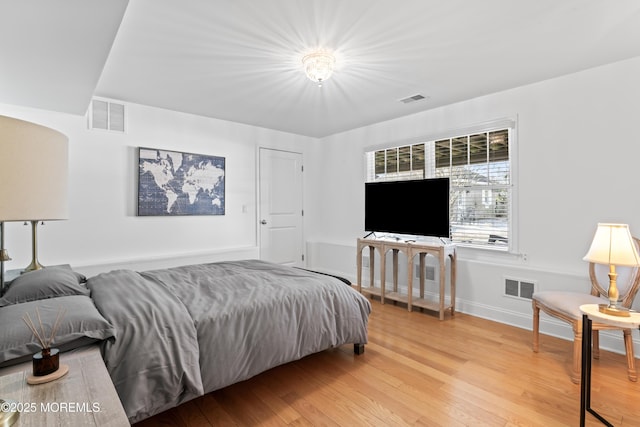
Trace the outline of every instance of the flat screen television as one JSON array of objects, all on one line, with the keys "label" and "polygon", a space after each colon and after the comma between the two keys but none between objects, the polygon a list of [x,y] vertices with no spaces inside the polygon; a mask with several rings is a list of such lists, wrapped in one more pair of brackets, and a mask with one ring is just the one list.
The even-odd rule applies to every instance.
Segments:
[{"label": "flat screen television", "polygon": [[412,235],[441,237],[450,238],[449,201],[449,178],[433,178],[428,179],[401,181],[386,181],[365,183],[365,232],[379,232]]}]

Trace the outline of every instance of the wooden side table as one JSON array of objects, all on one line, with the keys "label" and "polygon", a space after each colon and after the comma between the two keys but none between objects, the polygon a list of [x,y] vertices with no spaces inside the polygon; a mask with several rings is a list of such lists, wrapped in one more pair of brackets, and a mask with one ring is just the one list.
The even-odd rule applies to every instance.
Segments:
[{"label": "wooden side table", "polygon": [[60,363],[69,365],[69,372],[63,377],[48,383],[36,385],[29,385],[26,380],[32,373],[32,366],[30,362],[0,370],[0,398],[10,399],[20,412],[19,418],[12,427],[59,426],[93,426],[124,427],[130,424],[102,359],[98,348],[95,346],[74,352],[64,353],[60,356]]},{"label": "wooden side table", "polygon": [[583,315],[583,336],[581,356],[582,367],[581,372],[581,395],[580,426],[585,427],[585,422],[586,412],[590,413],[594,416],[606,426],[613,427],[607,420],[591,408],[591,380],[592,336],[592,319],[598,322],[607,324],[624,329],[633,329],[640,328],[640,313],[632,312],[629,317],[619,317],[606,314],[599,311],[598,304],[586,304],[579,307]]},{"label": "wooden side table", "polygon": [[[382,305],[386,299],[399,302],[406,303],[408,311],[412,311],[414,306],[439,312],[439,320],[445,319],[445,311],[449,310],[452,316],[455,312],[456,262],[456,250],[454,245],[448,244],[428,244],[411,241],[388,239],[357,239],[357,288],[359,292],[372,296],[379,296]],[[425,258],[428,254],[433,256],[439,263],[439,275],[438,302],[428,301],[424,294],[425,279],[424,274]],[[398,292],[398,255],[402,251],[408,259],[407,272],[407,296]],[[369,248],[370,272],[369,287],[362,287],[362,252],[365,247]],[[386,255],[388,251],[392,251],[393,261],[393,291],[386,291]],[[415,256],[419,256],[420,276],[420,293],[418,298],[413,296],[413,261]],[[380,253],[380,288],[375,287],[374,280],[374,257],[376,248]],[[445,299],[446,263],[448,258],[450,262],[450,303],[446,304]]]}]

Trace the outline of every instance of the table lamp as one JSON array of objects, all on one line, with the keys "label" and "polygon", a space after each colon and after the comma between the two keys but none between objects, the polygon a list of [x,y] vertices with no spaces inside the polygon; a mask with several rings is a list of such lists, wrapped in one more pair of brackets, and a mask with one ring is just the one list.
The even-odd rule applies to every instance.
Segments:
[{"label": "table lamp", "polygon": [[608,293],[609,305],[600,305],[600,311],[607,314],[624,317],[630,316],[627,308],[617,306],[619,295],[617,284],[617,279],[616,266],[624,266],[635,267],[640,266],[640,258],[627,224],[621,224],[599,223],[590,248],[588,252],[583,259],[593,263],[609,265],[609,286]]},{"label": "table lamp", "polygon": [[[4,247],[4,221],[32,221],[32,261],[25,271],[36,270],[42,268],[37,258],[37,225],[39,221],[64,219],[68,218],[68,191],[67,187],[68,175],[68,141],[66,136],[50,128],[10,117],[0,116],[0,218],[2,244],[0,250],[2,274],[4,271],[4,264],[9,258]],[[20,412],[14,402],[0,398],[0,426],[10,426],[16,422]],[[3,273],[0,278],[3,283]]]},{"label": "table lamp", "polygon": [[4,222],[0,221],[0,296],[2,296],[4,289],[5,278],[4,277],[4,263],[11,260],[7,250],[4,247]]},{"label": "table lamp", "polygon": [[36,270],[42,268],[37,257],[37,226],[39,221],[68,219],[68,141],[66,136],[57,131],[40,125],[0,115],[0,190],[0,222],[13,221],[30,221],[32,226],[32,262],[24,271]]}]

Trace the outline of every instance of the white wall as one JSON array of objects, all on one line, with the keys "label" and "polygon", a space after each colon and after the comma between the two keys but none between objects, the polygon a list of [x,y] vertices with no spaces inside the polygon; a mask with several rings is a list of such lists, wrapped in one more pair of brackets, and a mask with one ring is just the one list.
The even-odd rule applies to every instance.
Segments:
[{"label": "white wall", "polygon": [[[307,177],[315,196],[306,219],[310,267],[328,270],[355,279],[356,238],[364,236],[364,165],[363,152],[368,148],[440,133],[508,117],[517,117],[518,171],[518,212],[516,232],[519,238],[519,254],[511,255],[459,249],[457,298],[459,308],[466,312],[531,329],[531,303],[503,296],[504,275],[536,281],[540,290],[563,289],[588,292],[587,264],[583,260],[598,222],[629,222],[633,234],[640,237],[640,198],[638,194],[638,160],[640,156],[640,138],[637,125],[640,115],[640,58],[629,60],[486,96],[328,137],[314,143],[312,153],[307,160]],[[571,336],[568,327],[544,317],[542,331],[567,337]],[[623,350],[617,333],[614,340],[603,337],[602,346]],[[640,307],[640,297],[635,306]]]},{"label": "white wall", "polygon": [[[39,260],[46,265],[68,263],[87,275],[123,266],[142,269],[185,262],[259,256],[256,232],[256,158],[258,145],[305,153],[305,228],[308,266],[355,279],[355,241],[363,235],[363,208],[364,152],[367,148],[453,130],[506,117],[518,118],[519,184],[518,223],[519,251],[527,254],[527,262],[521,256],[459,250],[457,306],[461,311],[529,328],[531,324],[531,303],[502,296],[504,275],[537,281],[540,290],[561,288],[581,291],[589,289],[584,256],[598,221],[629,222],[633,233],[640,235],[640,198],[635,196],[639,148],[636,125],[640,112],[640,58],[626,61],[444,107],[317,140],[260,128],[137,105],[128,103],[129,130],[126,135],[87,130],[86,118],[0,104],[0,113],[49,126],[66,134],[70,141],[70,220],[49,223],[39,229]],[[142,146],[224,156],[227,163],[225,217],[136,217],[136,148]],[[6,226],[6,245],[13,259],[6,268],[23,268],[30,260],[30,229],[16,222]],[[571,334],[563,324],[543,317],[542,331],[567,337]],[[601,345],[621,351],[621,339],[604,334]]]},{"label": "white wall", "polygon": [[[127,103],[128,130],[126,134],[87,129],[87,118],[0,104],[0,114],[20,118],[56,129],[69,137],[69,176],[70,218],[66,221],[52,221],[39,228],[39,260],[46,265],[68,263],[87,275],[114,268],[127,267],[142,269],[165,265],[233,257],[237,258],[258,257],[257,230],[256,158],[258,146],[303,151],[309,138],[261,128]],[[226,214],[221,216],[136,217],[137,177],[137,150],[140,146],[221,156],[226,157]],[[19,223],[6,223],[6,246],[14,260],[6,264],[7,269],[24,268],[31,259],[30,228]]]}]

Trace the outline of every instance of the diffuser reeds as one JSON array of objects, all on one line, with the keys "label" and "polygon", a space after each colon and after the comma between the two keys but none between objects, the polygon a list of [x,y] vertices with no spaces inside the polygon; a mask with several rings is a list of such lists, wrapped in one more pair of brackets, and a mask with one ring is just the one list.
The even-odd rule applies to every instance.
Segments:
[{"label": "diffuser reeds", "polygon": [[36,313],[40,331],[36,326],[29,315],[29,313],[25,313],[23,320],[41,345],[43,350],[45,349],[49,349],[52,342],[64,316],[66,313],[66,309],[59,309],[49,335],[47,338],[41,317],[38,308],[36,308]]}]

